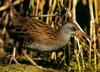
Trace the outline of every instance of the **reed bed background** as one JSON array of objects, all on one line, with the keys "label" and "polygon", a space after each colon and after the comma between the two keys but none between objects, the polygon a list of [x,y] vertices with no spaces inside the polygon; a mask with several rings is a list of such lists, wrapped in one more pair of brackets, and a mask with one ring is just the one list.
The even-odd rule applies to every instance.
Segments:
[{"label": "reed bed background", "polygon": [[[9,50],[7,43],[12,42],[12,43],[14,42],[10,39],[8,34],[6,30],[6,26],[9,22],[10,14],[12,12],[16,14],[19,14],[26,17],[33,17],[37,19],[39,19],[45,22],[55,29],[55,30],[60,29],[58,28],[62,26],[61,22],[67,20],[65,19],[69,18],[74,22],[82,27],[82,26],[79,21],[77,15],[78,17],[78,13],[81,14],[83,13],[83,18],[84,16],[84,12],[86,12],[89,17],[88,23],[87,24],[83,23],[84,28],[81,29],[82,31],[83,29],[86,35],[79,38],[76,37],[72,38],[72,39],[66,47],[67,47],[66,50],[61,50],[58,52],[54,52],[47,58],[44,59],[44,58],[41,57],[42,60],[45,59],[43,60],[47,59],[48,62],[52,62],[57,64],[57,67],[55,68],[59,68],[65,71],[79,71],[81,72],[82,70],[84,71],[91,70],[89,71],[96,70],[94,71],[98,70],[99,72],[100,68],[100,8],[99,4],[100,2],[99,0],[2,0],[0,2],[0,56],[7,54],[4,47],[6,46],[6,49]],[[81,1],[81,5],[85,8],[83,8],[83,12],[79,10],[77,13],[77,7],[79,2]],[[84,11],[86,7],[89,9],[86,11]],[[81,7],[78,7],[79,8],[81,9]],[[80,21],[82,20],[81,18]],[[2,59],[0,59],[1,60],[2,62]],[[6,36],[6,40],[5,38]],[[51,67],[53,67],[52,65]]]}]

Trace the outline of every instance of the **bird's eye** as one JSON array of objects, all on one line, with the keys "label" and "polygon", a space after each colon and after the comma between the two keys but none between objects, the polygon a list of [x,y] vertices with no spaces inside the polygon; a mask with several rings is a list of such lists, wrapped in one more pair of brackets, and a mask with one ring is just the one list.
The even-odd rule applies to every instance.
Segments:
[{"label": "bird's eye", "polygon": [[74,31],[77,29],[74,27],[70,28]]}]

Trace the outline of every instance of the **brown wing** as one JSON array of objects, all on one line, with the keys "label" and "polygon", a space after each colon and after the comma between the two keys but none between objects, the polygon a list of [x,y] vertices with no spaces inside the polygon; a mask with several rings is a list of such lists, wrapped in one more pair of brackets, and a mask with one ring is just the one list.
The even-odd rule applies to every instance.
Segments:
[{"label": "brown wing", "polygon": [[48,39],[53,39],[56,35],[55,36],[55,31],[49,26],[44,22],[33,18],[25,18],[20,16],[16,17],[18,16],[13,16],[15,17],[11,18],[11,22],[12,22],[15,28],[9,32],[13,31],[12,32],[19,34],[18,36],[21,38],[24,38],[26,40],[36,40],[34,41],[38,40],[37,41]]}]

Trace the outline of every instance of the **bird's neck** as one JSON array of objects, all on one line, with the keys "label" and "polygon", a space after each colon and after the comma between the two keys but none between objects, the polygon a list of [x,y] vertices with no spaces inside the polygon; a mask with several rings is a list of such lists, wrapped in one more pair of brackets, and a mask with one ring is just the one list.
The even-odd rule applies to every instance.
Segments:
[{"label": "bird's neck", "polygon": [[70,39],[70,33],[65,31],[68,31],[66,29],[68,28],[63,27],[58,31],[57,36],[57,38],[61,39],[63,42],[67,43]]}]

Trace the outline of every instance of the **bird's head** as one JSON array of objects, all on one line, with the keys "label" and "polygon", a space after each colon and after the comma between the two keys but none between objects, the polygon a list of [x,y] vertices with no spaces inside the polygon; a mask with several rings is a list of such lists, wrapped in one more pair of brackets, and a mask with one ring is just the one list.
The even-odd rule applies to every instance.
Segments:
[{"label": "bird's head", "polygon": [[61,32],[62,30],[65,34],[66,32],[66,35],[70,35],[71,36],[76,35],[77,37],[81,37],[79,36],[84,35],[84,32],[78,24],[71,22],[65,22],[61,29]]}]

